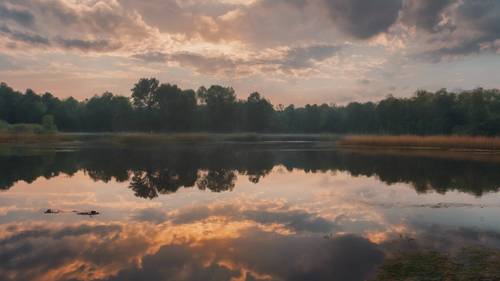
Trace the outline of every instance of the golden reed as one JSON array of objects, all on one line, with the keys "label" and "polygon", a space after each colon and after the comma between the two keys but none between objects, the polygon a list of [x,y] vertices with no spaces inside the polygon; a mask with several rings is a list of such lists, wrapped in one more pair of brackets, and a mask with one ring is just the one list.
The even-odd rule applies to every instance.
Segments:
[{"label": "golden reed", "polygon": [[374,135],[347,135],[337,142],[339,145],[350,146],[386,147],[417,148],[429,148],[452,149],[477,150],[500,150],[500,137],[468,136],[459,136],[455,135],[451,136],[419,136],[411,135],[389,136],[382,135],[378,136]]}]

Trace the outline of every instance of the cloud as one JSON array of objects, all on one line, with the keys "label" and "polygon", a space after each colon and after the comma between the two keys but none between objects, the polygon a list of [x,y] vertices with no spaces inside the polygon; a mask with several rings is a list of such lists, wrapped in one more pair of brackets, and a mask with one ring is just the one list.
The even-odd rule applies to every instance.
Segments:
[{"label": "cloud", "polygon": [[443,18],[443,12],[445,8],[457,0],[406,0],[403,5],[402,14],[401,18],[403,23],[410,26],[415,26],[424,30],[431,32],[435,29],[438,24]]},{"label": "cloud", "polygon": [[358,84],[363,85],[368,85],[372,83],[372,81],[368,79],[358,79],[357,82]]},{"label": "cloud", "polygon": [[167,216],[164,212],[157,209],[151,208],[147,208],[149,209],[144,209],[140,210],[134,215],[134,219],[138,221],[143,221],[157,223],[162,223],[166,221],[167,220]]},{"label": "cloud", "polygon": [[13,61],[10,57],[0,54],[0,71],[6,71],[11,70],[18,69],[18,67]]},{"label": "cloud", "polygon": [[170,54],[165,52],[159,52],[155,51],[151,52],[138,53],[131,56],[135,59],[150,63],[166,63],[164,62],[176,63],[183,67],[193,68],[196,72],[203,74],[228,75],[235,77],[239,77],[257,73],[281,73],[292,74],[297,71],[307,71],[313,69],[319,64],[337,55],[342,48],[340,45],[320,44],[314,44],[306,46],[299,46],[288,48],[268,49],[260,52],[260,54],[254,53],[246,57],[239,57],[229,54],[208,54],[189,52],[178,52]]},{"label": "cloud", "polygon": [[345,33],[359,39],[366,39],[383,32],[387,31],[390,26],[396,22],[402,4],[400,0],[373,0],[369,1],[359,0],[325,0],[330,12],[332,21]]},{"label": "cloud", "polygon": [[181,66],[186,67],[192,68],[199,73],[207,73],[227,75],[237,75],[246,74],[246,72],[242,72],[244,67],[246,66],[246,62],[237,60],[225,55],[207,55],[188,52],[179,52],[169,56],[169,60],[179,63]]},{"label": "cloud", "polygon": [[204,220],[214,216],[221,216],[233,220],[249,220],[261,224],[281,224],[288,229],[297,232],[325,233],[329,233],[338,228],[336,223],[319,216],[313,213],[309,213],[303,210],[277,209],[273,210],[268,206],[262,206],[258,209],[247,209],[243,207],[234,205],[222,205],[218,206],[189,208],[181,210],[169,217],[174,224],[189,224]]},{"label": "cloud", "polygon": [[84,51],[97,51],[97,52],[113,50],[121,48],[123,45],[119,42],[111,42],[105,39],[93,40],[71,39],[66,38],[61,38],[56,40],[57,44],[66,49],[76,49]]},{"label": "cloud", "polygon": [[[338,280],[346,281],[367,279],[377,265],[381,263],[383,256],[382,252],[373,244],[366,239],[354,236],[342,236],[329,239],[323,239],[315,237],[289,237],[258,231],[250,231],[241,237],[235,239],[207,241],[192,247],[185,245],[167,245],[160,248],[158,252],[143,259],[141,268],[136,267],[123,270],[109,280],[233,280],[240,276],[244,280]],[[287,257],[287,262],[283,262],[284,253]],[[352,270],[352,265],[356,265],[356,270]]]},{"label": "cloud", "polygon": [[331,57],[337,53],[341,48],[341,47],[337,45],[322,44],[313,45],[304,47],[295,47],[288,50],[286,54],[284,59],[279,63],[283,68],[290,69],[294,69],[309,68],[314,66],[315,62],[319,62],[327,59]]},{"label": "cloud", "polygon": [[142,61],[150,63],[165,63],[168,58],[168,54],[160,51],[148,51],[150,52],[139,53],[132,55],[132,58]]},{"label": "cloud", "polygon": [[56,0],[52,1],[35,0],[31,1],[24,0],[20,1],[6,0],[5,4],[0,5],[0,14],[5,16],[0,18],[0,33],[14,43],[23,43],[24,47],[36,48],[37,47],[67,49],[73,49],[88,52],[103,52],[126,48],[132,49],[137,48],[144,44],[143,40],[153,41],[152,36],[154,29],[146,25],[138,14],[125,10],[118,2],[113,0],[79,1]]},{"label": "cloud", "polygon": [[[413,43],[418,46],[415,52],[415,57],[437,62],[443,59],[461,57],[472,54],[487,52],[494,53],[500,51],[500,2],[487,0],[463,0],[446,6],[444,2],[439,5],[433,6],[433,10],[440,10],[441,12],[428,14],[427,18],[421,15],[409,19],[427,30],[431,29],[433,33],[429,35],[422,35],[423,42],[419,41]],[[435,15],[439,18],[445,18],[448,20],[441,20],[439,23]],[[427,20],[427,25],[425,25],[419,20]]]},{"label": "cloud", "polygon": [[0,26],[0,34],[3,34],[15,41],[22,42],[32,45],[38,45],[49,46],[50,44],[49,40],[46,38],[42,36],[36,34],[32,34],[24,32],[13,30],[6,26]]},{"label": "cloud", "polygon": [[5,20],[11,20],[18,23],[23,25],[28,26],[32,25],[34,21],[34,17],[29,11],[11,8],[8,7],[4,4],[0,3],[0,18],[2,18]]}]

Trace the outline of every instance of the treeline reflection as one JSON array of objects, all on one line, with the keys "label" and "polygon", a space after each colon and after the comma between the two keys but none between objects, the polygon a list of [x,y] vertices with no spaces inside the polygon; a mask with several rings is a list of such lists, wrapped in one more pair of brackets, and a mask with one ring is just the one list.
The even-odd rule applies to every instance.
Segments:
[{"label": "treeline reflection", "polygon": [[433,190],[440,193],[455,190],[480,196],[487,192],[498,192],[500,185],[500,162],[401,155],[379,155],[333,150],[293,149],[264,149],[251,146],[229,145],[224,146],[215,145],[194,148],[181,146],[159,149],[84,148],[74,151],[58,151],[31,153],[5,153],[0,156],[0,189],[7,190],[19,181],[32,182],[41,176],[48,179],[62,174],[71,176],[82,170],[93,180],[107,182],[113,180],[120,182],[129,182],[129,187],[138,197],[151,199],[163,194],[173,193],[182,188],[194,187],[215,192],[229,191],[234,189],[237,175],[246,176],[252,183],[257,183],[277,166],[281,166],[290,171],[296,169],[309,173],[324,172],[347,172],[355,177],[361,176],[376,177],[386,184],[409,183],[420,193]]}]

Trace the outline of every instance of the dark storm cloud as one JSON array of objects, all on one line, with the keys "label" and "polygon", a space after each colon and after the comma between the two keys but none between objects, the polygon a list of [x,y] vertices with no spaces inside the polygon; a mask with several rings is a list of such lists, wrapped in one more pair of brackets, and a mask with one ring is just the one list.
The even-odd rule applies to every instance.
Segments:
[{"label": "dark storm cloud", "polygon": [[402,4],[402,0],[373,0],[369,1],[361,0],[325,0],[330,12],[333,22],[344,32],[356,38],[362,39],[366,39],[383,32],[387,31],[389,27],[396,22]]},{"label": "dark storm cloud", "polygon": [[433,31],[442,18],[442,14],[443,10],[451,4],[456,2],[458,0],[406,0],[403,5],[402,14],[401,18],[403,23],[410,26],[415,26],[422,29],[429,31]]},{"label": "dark storm cloud", "polygon": [[[420,56],[435,61],[439,61],[444,57],[463,56],[475,53],[486,52],[497,52],[500,48],[498,41],[500,38],[500,1],[490,0],[465,0],[448,13],[451,19],[452,17],[452,22],[444,27],[442,31],[429,39],[428,43],[432,49],[423,52]],[[432,48],[434,46],[438,47]]]}]

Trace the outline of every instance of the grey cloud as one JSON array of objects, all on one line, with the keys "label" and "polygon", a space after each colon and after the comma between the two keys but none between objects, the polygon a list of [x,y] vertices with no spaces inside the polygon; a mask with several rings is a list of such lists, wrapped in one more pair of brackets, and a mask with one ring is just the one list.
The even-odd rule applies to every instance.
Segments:
[{"label": "grey cloud", "polygon": [[140,53],[132,55],[133,58],[139,60],[152,63],[165,63],[168,58],[168,54],[163,52],[146,52],[144,53]]},{"label": "grey cloud", "polygon": [[342,30],[346,33],[356,38],[362,39],[366,39],[383,32],[387,31],[389,27],[395,23],[402,5],[401,0],[373,0],[369,1],[361,0],[325,0],[330,12],[333,22]]},{"label": "grey cloud", "polygon": [[430,47],[416,56],[433,61],[439,61],[444,57],[462,56],[485,51],[497,52],[500,47],[496,42],[500,37],[500,2],[488,0],[465,0],[454,7],[456,8],[450,12],[448,16],[453,19],[452,23],[448,24],[437,34],[435,34],[428,39],[427,43]]},{"label": "grey cloud", "polygon": [[342,47],[335,45],[321,44],[304,47],[297,47],[293,48],[288,51],[284,60],[281,64],[288,68],[303,68],[312,67],[316,61],[322,61],[331,57],[338,52]]},{"label": "grey cloud", "polygon": [[365,85],[367,85],[371,84],[372,81],[368,79],[361,79],[357,80],[358,84]]},{"label": "grey cloud", "polygon": [[66,38],[60,38],[56,39],[57,43],[62,47],[66,49],[76,49],[84,51],[107,51],[119,49],[123,45],[120,43],[113,43],[103,39],[97,40],[70,39]]},{"label": "grey cloud", "polygon": [[43,45],[47,46],[50,45],[50,42],[47,38],[40,35],[28,33],[10,29],[10,28],[4,25],[5,26],[0,26],[0,33],[5,35],[11,39],[13,40],[31,44],[36,45]]},{"label": "grey cloud", "polygon": [[34,20],[34,17],[29,11],[23,10],[12,9],[5,6],[4,4],[0,3],[0,18],[13,20],[13,21],[22,25],[28,26],[33,24]]},{"label": "grey cloud", "polygon": [[161,223],[167,220],[167,216],[164,212],[157,209],[151,208],[147,208],[149,209],[144,209],[139,211],[135,214],[133,218],[138,221],[146,221],[156,223]]},{"label": "grey cloud", "polygon": [[0,71],[12,70],[20,68],[12,61],[12,60],[10,57],[0,54]]},{"label": "grey cloud", "polygon": [[222,72],[229,74],[230,73],[236,73],[238,65],[243,63],[239,62],[227,56],[207,56],[200,54],[185,52],[170,55],[169,60],[178,62],[181,66],[185,66],[194,68],[197,72],[204,73],[210,73],[214,74]]},{"label": "grey cloud", "polygon": [[143,40],[150,37],[150,28],[144,24],[136,14],[126,10],[115,1],[105,1],[101,0],[72,2],[64,0],[45,1],[39,0],[28,1],[24,0],[5,0],[5,4],[0,6],[0,19],[1,33],[15,43],[23,43],[23,47],[38,47],[43,46],[64,49],[73,49],[84,51],[104,52],[138,45]]},{"label": "grey cloud", "polygon": [[323,44],[315,44],[307,46],[293,47],[283,51],[276,55],[278,57],[256,57],[249,59],[240,59],[225,55],[209,55],[187,52],[182,52],[170,54],[163,52],[149,52],[134,54],[132,58],[149,63],[177,62],[182,66],[194,68],[198,73],[219,74],[244,75],[256,72],[275,72],[280,70],[284,72],[289,72],[295,70],[306,70],[315,67],[317,63],[330,58],[337,54],[343,48],[339,45]]},{"label": "grey cloud", "polygon": [[435,31],[435,28],[442,18],[442,14],[443,10],[451,4],[456,2],[456,0],[406,0],[403,5],[402,14],[401,18],[403,23],[407,25],[414,26],[429,31]]}]

